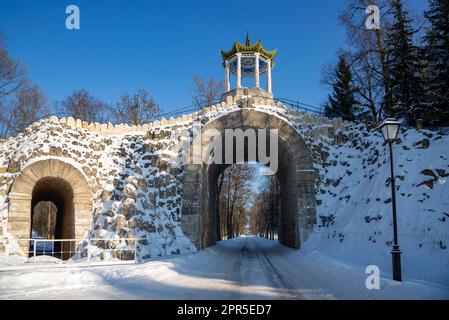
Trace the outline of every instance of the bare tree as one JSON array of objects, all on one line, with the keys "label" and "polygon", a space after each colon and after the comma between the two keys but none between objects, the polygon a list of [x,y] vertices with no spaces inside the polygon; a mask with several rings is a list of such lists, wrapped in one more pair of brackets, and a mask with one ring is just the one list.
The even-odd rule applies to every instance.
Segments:
[{"label": "bare tree", "polygon": [[245,225],[247,206],[251,192],[251,182],[254,176],[254,171],[251,166],[244,164],[246,165],[234,165],[225,170],[222,174],[223,178],[219,180],[222,185],[220,189],[221,192],[219,200],[220,219],[221,235],[227,235],[227,238],[231,238],[239,235],[243,232]]},{"label": "bare tree", "polygon": [[276,176],[270,176],[267,181],[263,191],[256,197],[251,213],[252,222],[251,227],[252,233],[268,239],[274,240],[279,228],[280,206],[280,187],[278,179]]},{"label": "bare tree", "polygon": [[11,133],[12,121],[11,104],[8,103],[0,100],[0,139],[6,139]]},{"label": "bare tree", "polygon": [[24,89],[28,85],[28,81],[26,71],[24,65],[20,62],[10,57],[7,51],[1,33],[0,35],[0,138],[7,138],[12,132],[13,125],[12,108],[13,106],[11,100],[14,95]]},{"label": "bare tree", "polygon": [[27,76],[25,67],[22,63],[10,57],[6,49],[2,35],[0,33],[0,100],[12,95],[26,86],[27,82]]},{"label": "bare tree", "polygon": [[117,105],[115,113],[115,118],[118,123],[122,123],[134,125],[140,125],[149,123],[159,118],[162,110],[159,104],[157,104],[153,97],[151,97],[147,90],[141,89],[136,93],[132,95],[125,93],[121,96],[120,101]]},{"label": "bare tree", "polygon": [[194,87],[193,102],[196,107],[200,109],[207,107],[213,104],[216,100],[220,98],[224,90],[224,82],[222,81],[216,82],[213,77],[206,81],[203,78],[196,76],[193,77]]},{"label": "bare tree", "polygon": [[221,206],[222,202],[220,200],[221,193],[223,188],[224,180],[224,174],[221,174],[218,181],[215,203],[218,204],[218,210],[216,210],[216,218],[215,216],[216,222],[216,240],[221,242],[222,238],[222,230],[220,220],[220,213],[223,210]]},{"label": "bare tree", "polygon": [[106,103],[98,99],[92,95],[85,89],[75,91],[65,99],[61,104],[62,109],[61,112],[76,119],[80,119],[91,123],[96,122],[106,122],[112,118],[112,108]]},{"label": "bare tree", "polygon": [[22,131],[34,122],[42,118],[50,116],[50,111],[47,104],[47,100],[45,96],[38,86],[33,86],[22,90],[16,94],[16,98],[12,101],[11,114],[11,133],[16,134]]},{"label": "bare tree", "polygon": [[[350,0],[340,16],[340,20],[346,28],[348,41],[352,48],[344,53],[351,68],[354,80],[354,85],[357,95],[356,99],[360,102],[361,106],[366,108],[365,116],[369,113],[375,123],[380,120],[383,110],[392,108],[392,92],[388,80],[389,67],[385,40],[387,28],[391,20],[392,6],[390,0]],[[369,30],[366,26],[366,8],[371,5],[375,5],[379,7],[381,15],[380,22],[381,22],[380,29]]]},{"label": "bare tree", "polygon": [[262,198],[260,194],[256,199],[255,199],[253,207],[251,211],[251,231],[253,235],[255,235],[262,236],[265,223],[265,213],[268,209],[267,207],[267,203],[264,198]]},{"label": "bare tree", "polygon": [[42,237],[46,239],[54,239],[56,235],[55,230],[57,214],[57,208],[55,204],[51,202],[47,201],[41,201],[33,208],[32,223],[32,230],[35,235]]}]

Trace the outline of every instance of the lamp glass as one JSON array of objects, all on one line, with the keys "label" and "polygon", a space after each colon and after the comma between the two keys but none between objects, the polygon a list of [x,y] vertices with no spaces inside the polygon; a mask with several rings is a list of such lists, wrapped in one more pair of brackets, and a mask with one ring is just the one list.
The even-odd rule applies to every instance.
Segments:
[{"label": "lamp glass", "polygon": [[387,126],[388,136],[390,140],[396,140],[398,132],[399,126],[399,124],[395,124],[397,123],[393,124],[387,124]]},{"label": "lamp glass", "polygon": [[387,119],[381,124],[380,128],[382,133],[385,140],[386,141],[391,141],[396,140],[400,124],[399,122],[394,120],[395,119]]},{"label": "lamp glass", "polygon": [[389,139],[389,134],[388,129],[386,125],[385,125],[381,127],[381,130],[385,141],[388,141]]}]

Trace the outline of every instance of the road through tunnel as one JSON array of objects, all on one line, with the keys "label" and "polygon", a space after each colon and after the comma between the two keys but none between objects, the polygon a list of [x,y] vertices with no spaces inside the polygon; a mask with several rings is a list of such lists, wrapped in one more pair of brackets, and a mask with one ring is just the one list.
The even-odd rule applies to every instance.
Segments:
[{"label": "road through tunnel", "polygon": [[[257,132],[262,129],[264,133],[269,135],[276,131],[277,143],[277,162],[275,174],[279,182],[280,198],[279,240],[282,244],[296,249],[300,249],[300,233],[312,229],[316,221],[315,180],[312,157],[303,139],[291,125],[281,118],[267,113],[248,109],[242,109],[211,121],[202,128],[202,133],[211,130],[220,133],[221,139],[226,139],[227,130],[240,130],[246,134],[250,130]],[[253,148],[249,139],[245,139],[240,150],[244,155],[238,160],[239,151],[235,139],[233,143],[233,156],[225,160],[230,151],[224,147],[229,142],[225,141],[218,145],[223,149],[221,153],[223,161],[207,161],[200,164],[187,164],[184,176],[184,188],[182,222],[183,231],[193,239],[200,243],[200,247],[204,248],[215,244],[217,239],[217,188],[220,175],[231,165],[252,162],[261,162],[259,156],[260,141],[268,143],[271,139],[261,139],[258,135]],[[217,154],[211,141],[202,139],[202,159],[207,159],[211,152]],[[248,157],[251,150],[258,156],[254,159]],[[270,145],[265,148],[271,154]]]}]

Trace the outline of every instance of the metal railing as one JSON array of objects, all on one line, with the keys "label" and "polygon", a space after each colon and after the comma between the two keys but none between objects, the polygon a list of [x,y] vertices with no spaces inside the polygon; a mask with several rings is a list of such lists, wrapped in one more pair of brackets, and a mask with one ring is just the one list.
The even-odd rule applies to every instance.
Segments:
[{"label": "metal railing", "polygon": [[[274,103],[280,102],[286,107],[296,111],[302,111],[314,114],[314,115],[323,116],[324,114],[322,108],[301,102],[299,100],[295,100],[287,98],[273,98]],[[164,117],[166,118],[179,116],[189,114],[200,111],[205,108],[200,108],[196,105],[190,105],[185,107],[177,108],[171,110],[160,114],[160,118]],[[219,99],[213,101],[205,107],[209,107],[214,104],[218,104],[222,101]],[[265,96],[250,96],[253,98],[271,99]]]},{"label": "metal railing", "polygon": [[[332,230],[334,231],[318,231],[314,232],[310,235],[309,239],[313,241],[312,245],[317,244],[316,250],[342,261],[358,265],[375,265],[379,267],[383,276],[390,278],[392,273],[392,267],[391,248],[393,236],[389,234],[383,234],[379,232],[370,234],[361,232],[349,232]],[[399,243],[401,251],[402,268],[403,280],[417,280],[430,282],[446,286],[449,286],[449,234],[429,234],[425,235],[415,234],[399,234]],[[318,237],[313,240],[311,237]]]},{"label": "metal railing", "polygon": [[281,102],[284,105],[291,108],[292,109],[298,111],[303,111],[307,112],[312,113],[319,116],[324,116],[324,112],[323,112],[322,108],[301,102],[297,100],[296,101],[291,99],[285,98],[277,98],[273,99],[277,102]]},{"label": "metal railing", "polygon": [[2,259],[0,265],[0,271],[31,268],[66,267],[129,264],[135,264],[163,257],[196,252],[197,248],[190,238],[183,236],[178,236],[174,238],[170,237],[118,238],[54,239],[0,239],[0,244],[6,252],[0,252],[7,259]]}]

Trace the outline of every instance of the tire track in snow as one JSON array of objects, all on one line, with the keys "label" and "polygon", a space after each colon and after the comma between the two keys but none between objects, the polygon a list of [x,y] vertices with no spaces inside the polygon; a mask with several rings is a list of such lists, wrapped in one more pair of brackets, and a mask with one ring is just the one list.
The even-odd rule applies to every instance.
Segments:
[{"label": "tire track in snow", "polygon": [[256,253],[261,261],[264,267],[266,274],[272,279],[274,283],[277,283],[279,288],[286,290],[287,295],[286,299],[299,300],[305,300],[305,296],[298,292],[294,286],[290,285],[288,281],[285,280],[280,271],[276,268],[268,257],[266,253],[262,250],[260,248],[256,243],[255,245],[257,249]]},{"label": "tire track in snow", "polygon": [[260,294],[261,289],[265,291],[269,290],[270,296],[275,299],[280,299],[293,300],[304,299],[304,296],[297,292],[284,278],[279,270],[272,264],[270,260],[260,248],[252,241],[245,239],[240,250],[239,260],[241,260],[240,276],[241,280],[240,284],[241,290],[240,298],[243,299],[253,298],[258,294]]}]

